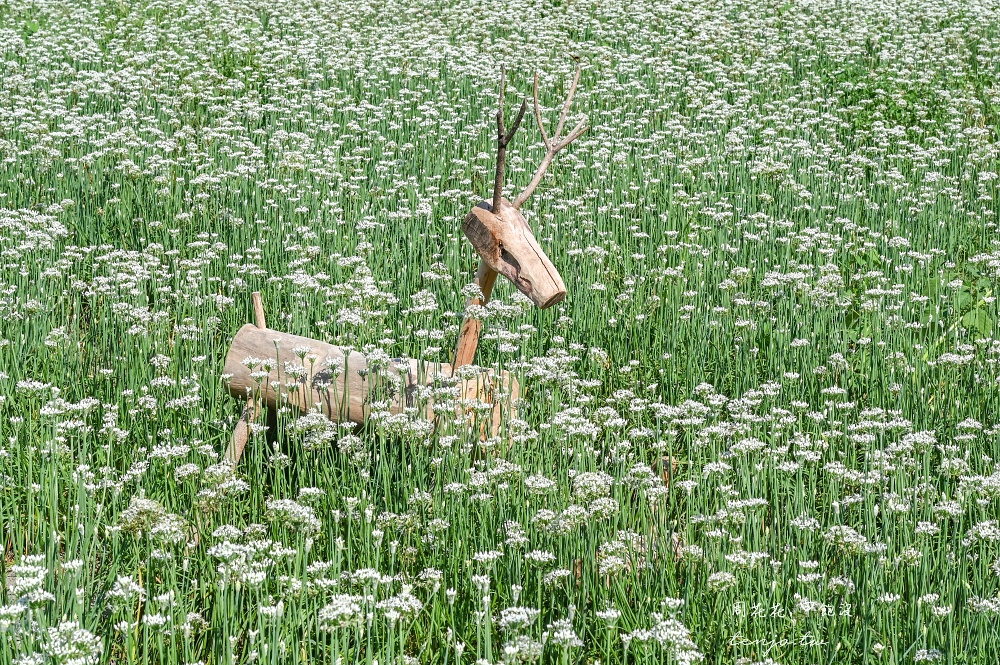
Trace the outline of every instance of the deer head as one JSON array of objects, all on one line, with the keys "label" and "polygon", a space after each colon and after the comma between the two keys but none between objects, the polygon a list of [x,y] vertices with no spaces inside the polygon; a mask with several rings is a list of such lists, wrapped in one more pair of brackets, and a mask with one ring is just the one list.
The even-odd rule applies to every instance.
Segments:
[{"label": "deer head", "polygon": [[521,212],[508,199],[502,198],[498,213],[494,213],[490,204],[484,201],[472,209],[463,222],[463,231],[485,263],[494,271],[508,278],[519,290],[530,298],[539,308],[544,309],[563,300],[566,294],[565,286],[558,272],[538,243]]},{"label": "deer head", "polygon": [[518,128],[526,110],[527,102],[523,102],[512,128],[505,132],[503,117],[505,86],[505,74],[502,69],[500,92],[500,109],[497,114],[498,132],[498,157],[492,204],[484,201],[472,209],[463,222],[463,231],[485,264],[494,271],[505,276],[540,308],[544,309],[563,300],[566,294],[565,286],[558,272],[536,240],[520,209],[539,184],[556,154],[586,131],[586,121],[582,120],[567,136],[562,137],[562,132],[582,70],[578,64],[570,90],[566,99],[553,137],[549,139],[542,122],[538,91],[538,74],[534,79],[534,108],[536,120],[542,135],[546,153],[528,186],[511,202],[502,197],[506,148]]}]

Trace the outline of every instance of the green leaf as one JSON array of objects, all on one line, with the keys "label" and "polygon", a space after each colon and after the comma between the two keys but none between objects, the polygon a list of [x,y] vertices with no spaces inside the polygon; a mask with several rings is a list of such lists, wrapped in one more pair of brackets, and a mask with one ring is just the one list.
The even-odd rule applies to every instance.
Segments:
[{"label": "green leaf", "polygon": [[962,319],[962,326],[968,329],[975,330],[985,336],[990,334],[994,326],[994,322],[987,312],[981,309],[975,309],[965,314]]}]

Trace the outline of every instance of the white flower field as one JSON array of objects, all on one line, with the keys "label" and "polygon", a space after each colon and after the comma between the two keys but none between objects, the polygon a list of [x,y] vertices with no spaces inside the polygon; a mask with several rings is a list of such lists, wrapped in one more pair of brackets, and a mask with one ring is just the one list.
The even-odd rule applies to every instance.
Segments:
[{"label": "white flower field", "polygon": [[[84,665],[646,663],[735,665],[994,664],[1000,657],[1000,238],[1000,0],[288,0],[0,0],[0,665]],[[522,213],[566,285],[566,300],[541,310],[504,278],[486,307],[465,305],[480,258],[461,229],[469,209],[491,196],[497,152],[497,81],[505,65],[508,124],[539,76],[540,116],[552,132],[579,61],[582,75],[565,127],[586,119],[588,131],[558,154]],[[254,320],[251,292],[260,291],[270,329],[336,345],[367,359],[367,416],[359,426],[285,404],[259,415],[238,465],[223,457],[245,405],[229,393],[224,359],[238,329]],[[531,109],[507,149],[505,196],[515,199],[546,153],[538,122]],[[498,391],[499,431],[487,427],[495,404],[461,394],[457,380],[487,371],[509,371],[521,388],[516,403]],[[433,376],[453,356],[466,310],[483,322],[475,365]],[[403,411],[391,412],[401,358],[419,360],[432,379]],[[281,366],[290,378],[311,375],[311,347]],[[248,356],[244,363],[261,384],[272,362]]]}]

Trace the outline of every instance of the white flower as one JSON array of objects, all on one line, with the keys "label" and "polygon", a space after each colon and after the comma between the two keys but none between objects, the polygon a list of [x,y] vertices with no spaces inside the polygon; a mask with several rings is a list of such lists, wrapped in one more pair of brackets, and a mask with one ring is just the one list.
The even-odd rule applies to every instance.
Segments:
[{"label": "white flower", "polygon": [[109,607],[116,609],[120,609],[124,607],[130,607],[136,601],[143,602],[146,597],[146,592],[144,588],[136,583],[130,576],[119,575],[114,585],[107,595],[109,599]]},{"label": "white flower", "polygon": [[710,575],[708,581],[708,589],[714,591],[721,591],[736,585],[737,579],[734,574],[724,571],[720,571]]},{"label": "white flower", "polygon": [[539,474],[534,474],[534,475],[527,477],[524,482],[525,485],[532,494],[544,494],[550,492],[555,489],[557,485],[556,482]]},{"label": "white flower", "polygon": [[538,565],[552,563],[556,561],[556,556],[550,552],[539,550],[535,550],[525,553],[524,559],[530,563]]},{"label": "white flower", "polygon": [[563,579],[572,576],[572,571],[565,569],[556,569],[546,574],[543,578],[543,585],[547,587],[553,586]]},{"label": "white flower", "polygon": [[529,627],[540,616],[541,610],[525,607],[510,607],[502,610],[498,619],[498,624],[501,629],[506,630],[520,630]]},{"label": "white flower", "polygon": [[398,594],[387,599],[376,603],[376,608],[383,610],[385,616],[391,620],[395,617],[411,617],[418,613],[424,606],[422,601],[412,594],[410,585],[403,585],[402,590]]},{"label": "white flower", "polygon": [[846,552],[851,553],[860,553],[865,551],[868,544],[868,539],[852,528],[844,525],[836,525],[829,528],[824,535],[824,539],[829,543],[837,546]]},{"label": "white flower", "polygon": [[572,623],[569,619],[562,619],[550,623],[542,635],[542,641],[546,643],[550,643],[565,650],[572,648],[581,647],[585,644],[578,636],[573,628]]},{"label": "white flower", "polygon": [[46,632],[46,640],[42,646],[42,651],[55,662],[76,665],[96,665],[100,660],[102,653],[102,638],[81,627],[77,621],[63,621],[55,627],[48,628]]},{"label": "white flower", "polygon": [[323,630],[333,630],[350,626],[361,622],[364,617],[361,605],[364,601],[363,597],[345,594],[333,595],[328,604],[319,610],[318,615],[319,626]]},{"label": "white flower", "polygon": [[609,474],[602,472],[585,472],[576,475],[573,479],[573,494],[575,498],[581,501],[591,501],[598,498],[608,496],[614,479]]},{"label": "white flower", "polygon": [[601,497],[591,502],[587,508],[588,513],[593,517],[599,519],[608,519],[619,513],[619,504],[617,500],[609,497]]},{"label": "white flower", "polygon": [[472,558],[475,561],[483,563],[492,563],[503,556],[503,552],[496,550],[492,550],[488,551],[484,551],[475,553]]},{"label": "white flower", "polygon": [[293,500],[287,499],[269,499],[266,504],[267,509],[270,520],[280,525],[302,530],[308,533],[313,533],[321,530],[322,524],[312,507],[303,505]]},{"label": "white flower", "polygon": [[604,610],[600,610],[596,612],[596,616],[604,621],[608,624],[613,624],[621,617],[621,612],[615,608],[611,607]]},{"label": "white flower", "polygon": [[913,659],[915,663],[922,662],[937,662],[943,658],[942,652],[936,649],[918,649],[914,655]]},{"label": "white flower", "polygon": [[543,652],[543,644],[525,635],[518,635],[504,644],[502,657],[505,663],[519,662],[526,663],[536,662],[541,656]]}]

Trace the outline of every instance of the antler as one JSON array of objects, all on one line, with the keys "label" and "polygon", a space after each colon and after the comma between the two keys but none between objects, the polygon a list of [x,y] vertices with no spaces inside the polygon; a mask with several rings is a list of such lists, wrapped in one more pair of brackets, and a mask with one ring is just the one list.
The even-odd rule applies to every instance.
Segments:
[{"label": "antler", "polygon": [[539,103],[538,76],[536,71],[534,78],[534,112],[546,149],[546,154],[527,187],[517,196],[512,205],[515,209],[519,209],[532,194],[542,179],[552,161],[557,153],[582,135],[588,128],[586,124],[586,118],[582,119],[567,136],[562,137],[562,132],[577,86],[581,73],[581,65],[577,57],[577,66],[570,90],[563,106],[554,135],[551,139],[547,136],[544,125],[542,121]]},{"label": "antler", "polygon": [[[520,125],[527,108],[527,100],[523,100],[515,120],[509,131],[505,130],[504,119],[506,78],[505,73],[505,66],[501,64],[501,75],[497,116],[497,137],[498,143],[496,168],[491,210],[493,214],[498,214],[501,208],[502,194],[505,170],[506,149]],[[480,321],[472,317],[466,317],[461,328],[453,367],[460,367],[472,363],[475,355],[482,325]],[[488,302],[498,274],[487,262],[482,261],[476,274],[475,281],[483,294],[482,298],[471,297],[466,305],[484,305]]]},{"label": "antler", "polygon": [[[523,101],[512,128],[506,132],[504,125],[505,69],[501,67],[499,106],[497,114],[497,160],[492,205],[488,211],[486,202],[476,205],[463,222],[463,230],[482,259],[475,281],[482,291],[482,298],[471,297],[466,306],[485,305],[489,299],[498,274],[504,274],[542,310],[563,300],[566,294],[565,286],[557,271],[538,244],[519,209],[537,187],[556,154],[586,131],[585,118],[566,136],[561,136],[582,71],[577,58],[577,68],[553,137],[549,138],[542,123],[538,90],[538,73],[534,79],[534,111],[546,149],[546,154],[528,186],[512,203],[502,197],[506,150],[526,111],[527,101]],[[471,363],[475,355],[482,323],[473,316],[467,315],[461,326],[453,369]]]},{"label": "antler", "polygon": [[501,75],[498,110],[497,115],[498,145],[494,189],[492,201],[492,210],[495,214],[499,210],[504,178],[506,149],[520,125],[527,108],[527,100],[523,100],[516,118],[510,130],[505,132],[504,121],[505,93],[505,66],[501,65]]}]

